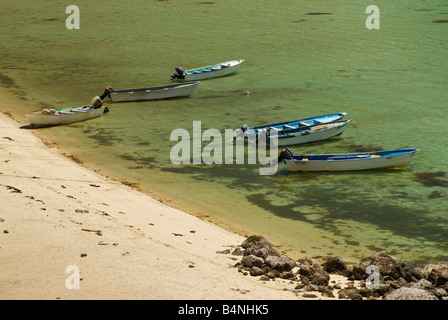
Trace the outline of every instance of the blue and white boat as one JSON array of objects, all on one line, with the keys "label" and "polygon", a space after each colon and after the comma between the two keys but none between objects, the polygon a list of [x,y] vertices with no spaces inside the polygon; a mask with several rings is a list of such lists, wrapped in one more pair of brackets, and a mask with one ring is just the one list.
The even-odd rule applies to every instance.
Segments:
[{"label": "blue and white boat", "polygon": [[420,149],[404,149],[385,151],[378,151],[358,153],[338,154],[322,154],[300,155],[294,155],[289,148],[285,148],[280,154],[277,160],[278,163],[282,161],[286,164],[287,169],[291,172],[304,171],[347,171],[372,169],[407,166],[412,160],[415,154]]},{"label": "blue and white boat", "polygon": [[194,81],[213,78],[227,75],[237,71],[242,63],[244,62],[244,59],[240,59],[236,60],[228,61],[216,64],[193,69],[185,70],[180,66],[175,68],[176,72],[171,76],[171,81],[177,80]]},{"label": "blue and white boat", "polygon": [[235,129],[236,139],[240,139],[244,138],[251,139],[257,139],[260,137],[266,137],[267,141],[273,138],[278,138],[278,146],[283,146],[307,143],[318,141],[341,135],[350,120],[341,121],[341,119],[348,113],[342,112],[341,113],[337,113],[318,116],[296,120],[260,126],[250,128],[246,125],[245,125],[239,129]]}]

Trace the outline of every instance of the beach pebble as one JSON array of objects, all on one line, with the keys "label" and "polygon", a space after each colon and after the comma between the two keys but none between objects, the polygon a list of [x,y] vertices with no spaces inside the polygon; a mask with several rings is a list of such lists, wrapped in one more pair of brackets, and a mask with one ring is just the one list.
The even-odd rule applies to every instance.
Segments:
[{"label": "beach pebble", "polygon": [[317,298],[317,295],[312,293],[307,292],[303,294],[302,297],[307,298]]}]

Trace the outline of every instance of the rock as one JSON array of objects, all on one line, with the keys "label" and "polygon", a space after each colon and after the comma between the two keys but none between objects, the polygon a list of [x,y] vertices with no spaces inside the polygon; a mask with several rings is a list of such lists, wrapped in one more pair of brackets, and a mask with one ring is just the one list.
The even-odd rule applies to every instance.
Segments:
[{"label": "rock", "polygon": [[418,282],[412,285],[411,284],[411,288],[414,288],[426,290],[430,290],[434,289],[434,285],[429,281],[425,279],[420,279]]},{"label": "rock", "polygon": [[307,293],[303,293],[302,297],[307,298],[317,298],[317,295],[312,293],[306,292]]},{"label": "rock", "polygon": [[363,299],[362,295],[358,292],[354,292],[356,293],[352,293],[347,297],[351,300],[363,300]]},{"label": "rock", "polygon": [[299,258],[297,262],[299,266],[304,265],[311,266],[313,264],[312,259],[308,257],[303,257],[305,258]]},{"label": "rock", "polygon": [[253,276],[259,276],[263,275],[263,270],[260,268],[256,266],[252,266],[250,270],[250,274]]},{"label": "rock", "polygon": [[436,286],[444,286],[448,281],[448,262],[437,262],[435,263],[429,264],[425,266],[422,272],[424,277],[426,278],[432,283]]},{"label": "rock", "polygon": [[359,294],[360,296],[359,290],[356,288],[352,286],[349,286],[345,288],[338,291],[337,293],[339,297],[339,299],[351,299],[354,295]]},{"label": "rock", "polygon": [[249,255],[251,254],[260,257],[264,259],[269,256],[280,256],[280,255],[270,242],[267,241],[264,237],[260,236],[253,235],[248,238],[243,242],[241,246],[245,249],[244,255]]},{"label": "rock", "polygon": [[370,265],[374,265],[379,268],[380,275],[383,277],[386,276],[391,276],[394,270],[395,266],[399,260],[396,258],[384,252],[376,252],[361,260],[359,265],[366,268]]},{"label": "rock", "polygon": [[270,278],[266,275],[262,275],[259,280],[262,281],[270,281]]},{"label": "rock", "polygon": [[311,266],[302,265],[298,271],[299,274],[308,278],[311,279],[311,278],[315,273],[322,272],[320,273],[326,272],[321,269]]},{"label": "rock", "polygon": [[446,290],[442,288],[435,288],[433,292],[436,297],[440,299],[441,299],[448,296],[448,294]]},{"label": "rock", "polygon": [[266,273],[266,276],[270,277],[268,278],[273,278],[280,277],[280,275],[279,271],[278,271],[274,269],[275,270],[272,270]]},{"label": "rock", "polygon": [[369,289],[366,287],[361,287],[359,290],[359,294],[360,294],[364,297],[369,297],[373,295],[374,293],[374,289]]},{"label": "rock", "polygon": [[414,288],[403,287],[393,291],[384,297],[384,300],[438,300],[435,295],[427,291],[422,289]]},{"label": "rock", "polygon": [[323,296],[334,298],[335,297],[332,291],[332,290],[327,287],[323,287],[322,290],[319,290]]},{"label": "rock", "polygon": [[295,277],[294,273],[290,271],[283,271],[282,273],[281,271],[280,278],[285,279],[294,279]]},{"label": "rock", "polygon": [[421,268],[418,268],[415,262],[406,261],[404,260],[399,260],[401,261],[397,261],[393,269],[392,276],[397,279],[399,276],[408,282],[416,282],[423,277],[422,270]]},{"label": "rock", "polygon": [[322,272],[317,272],[313,275],[311,279],[311,283],[318,286],[327,286],[329,283],[330,276],[324,271]]},{"label": "rock", "polygon": [[362,269],[366,270],[368,266],[373,265],[377,267],[379,271],[381,278],[385,278],[390,277],[391,279],[398,280],[401,285],[405,285],[409,282],[416,282],[423,277],[422,269],[418,267],[415,262],[410,262],[405,260],[401,260],[388,254],[384,252],[378,252],[374,253],[367,257],[362,259],[358,267],[354,268],[352,272],[355,278],[359,279],[361,277]]},{"label": "rock", "polygon": [[258,267],[262,267],[264,260],[261,258],[254,255],[247,255],[242,258],[241,262],[244,266],[248,267],[252,267],[254,266]]},{"label": "rock", "polygon": [[366,278],[367,276],[366,271],[366,267],[364,266],[358,265],[354,265],[352,271],[352,276],[353,280],[361,280]]},{"label": "rock", "polygon": [[243,251],[240,247],[236,247],[238,248],[235,248],[233,252],[231,253],[232,255],[241,256],[245,253]]},{"label": "rock", "polygon": [[305,286],[305,284],[303,283],[298,283],[295,287],[296,290],[303,289]]},{"label": "rock", "polygon": [[273,269],[280,271],[291,271],[296,265],[295,261],[292,259],[288,257],[273,256],[269,256],[265,258],[265,261],[266,265]]},{"label": "rock", "polygon": [[344,261],[339,257],[330,257],[323,265],[323,269],[328,273],[343,275],[347,276],[349,274],[346,262]]},{"label": "rock", "polygon": [[309,284],[305,286],[304,289],[304,290],[308,292],[313,291],[318,291],[318,286],[317,286],[313,284]]}]

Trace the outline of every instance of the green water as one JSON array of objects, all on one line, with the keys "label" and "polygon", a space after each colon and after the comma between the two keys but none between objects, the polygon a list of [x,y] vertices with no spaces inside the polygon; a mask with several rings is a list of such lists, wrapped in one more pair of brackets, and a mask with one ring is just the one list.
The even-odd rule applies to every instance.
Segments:
[{"label": "green water", "polygon": [[[46,106],[71,106],[87,104],[108,85],[117,89],[167,85],[176,65],[191,68],[241,58],[246,60],[238,73],[226,77],[202,81],[190,98],[132,103],[108,103],[111,112],[103,117],[76,124],[37,130],[40,134],[106,175],[130,182],[173,205],[240,232],[262,234],[293,256],[335,254],[351,260],[382,250],[406,259],[424,262],[448,259],[448,166],[446,111],[448,96],[448,23],[448,3],[444,1],[375,1],[380,10],[380,30],[368,30],[365,26],[367,1],[355,1],[211,1],[170,0],[164,1],[56,1],[46,2],[1,0],[0,23],[0,83],[3,92],[14,95],[17,103],[0,105],[26,124],[23,111],[34,111]],[[351,122],[341,137],[318,143],[291,147],[295,153],[324,153],[353,152],[356,145],[371,149],[421,148],[408,168],[338,173],[288,173],[283,166],[274,176],[259,176],[259,165],[173,165],[170,160],[170,150],[177,143],[169,140],[171,132],[180,127],[192,132],[193,120],[201,121],[202,128],[235,129],[246,123],[251,126],[330,113],[347,112]],[[65,9],[72,3],[80,8],[80,30],[67,30]],[[429,185],[416,177],[417,172],[447,172]],[[438,190],[438,196],[428,196]]]}]

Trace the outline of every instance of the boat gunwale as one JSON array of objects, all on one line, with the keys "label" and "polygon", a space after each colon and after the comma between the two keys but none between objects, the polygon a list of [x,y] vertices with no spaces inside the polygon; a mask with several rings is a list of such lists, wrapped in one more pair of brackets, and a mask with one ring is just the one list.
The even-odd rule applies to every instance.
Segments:
[{"label": "boat gunwale", "polygon": [[[291,124],[289,123],[301,122],[311,120],[316,120],[320,118],[336,118],[330,122],[334,122],[340,120],[348,114],[345,112],[339,112],[337,113],[327,114],[323,115],[294,120],[264,125],[257,126],[253,127],[249,127],[249,130],[255,130],[274,127],[277,126]],[[284,130],[283,128],[282,131]]]},{"label": "boat gunwale", "polygon": [[146,93],[151,92],[162,91],[168,89],[176,89],[182,87],[193,87],[197,86],[200,82],[201,81],[191,81],[193,82],[188,82],[172,84],[167,85],[163,86],[153,87],[140,88],[132,89],[126,89],[114,90],[109,94],[126,94],[130,92],[137,93]]}]

